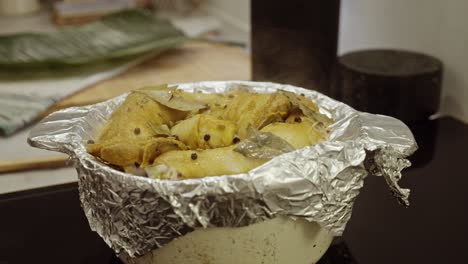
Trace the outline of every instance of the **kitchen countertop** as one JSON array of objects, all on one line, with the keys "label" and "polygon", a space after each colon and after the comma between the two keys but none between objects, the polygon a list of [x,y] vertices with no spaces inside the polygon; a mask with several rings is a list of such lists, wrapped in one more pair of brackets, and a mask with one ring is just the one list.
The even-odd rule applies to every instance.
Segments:
[{"label": "kitchen countertop", "polygon": [[[405,209],[391,196],[383,179],[378,177],[367,177],[363,190],[356,201],[352,217],[342,238],[337,239],[336,246],[332,247],[320,264],[363,264],[466,263],[465,254],[468,250],[466,239],[468,232],[468,212],[466,208],[468,201],[468,178],[464,166],[467,161],[465,151],[468,147],[468,125],[451,118],[446,117],[414,126],[413,131],[421,148],[411,160],[416,165],[404,172],[401,186],[411,188],[410,207]],[[0,264],[42,263],[118,263],[112,252],[96,234],[90,231],[79,203],[76,183],[0,195],[0,235]]]}]

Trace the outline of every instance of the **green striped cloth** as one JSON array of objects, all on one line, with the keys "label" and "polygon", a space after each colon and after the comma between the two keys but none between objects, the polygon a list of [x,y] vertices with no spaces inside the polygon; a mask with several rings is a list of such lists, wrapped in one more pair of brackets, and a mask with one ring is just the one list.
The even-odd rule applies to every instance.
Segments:
[{"label": "green striped cloth", "polygon": [[56,100],[56,98],[35,96],[34,97],[16,94],[0,93],[0,131],[2,135],[10,135],[27,124],[33,121],[41,113],[47,110]]},{"label": "green striped cloth", "polygon": [[152,13],[136,10],[126,10],[105,17],[96,22],[77,27],[68,27],[51,33],[28,33],[0,36],[0,135],[8,136],[34,121],[52,105],[59,100],[97,82],[118,74],[137,62],[182,43],[186,38],[184,33],[165,20],[158,19]]}]

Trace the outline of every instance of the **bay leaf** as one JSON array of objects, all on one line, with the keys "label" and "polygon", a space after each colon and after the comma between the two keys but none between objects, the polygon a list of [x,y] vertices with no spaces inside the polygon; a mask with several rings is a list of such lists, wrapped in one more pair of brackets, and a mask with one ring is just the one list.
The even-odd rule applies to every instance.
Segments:
[{"label": "bay leaf", "polygon": [[301,110],[303,114],[307,117],[317,121],[321,123],[321,125],[325,126],[325,127],[332,123],[332,120],[330,119],[326,116],[320,113],[318,107],[309,99],[303,96],[300,96],[292,92],[281,90],[280,93],[286,96],[292,104],[293,108],[297,108]]},{"label": "bay leaf", "polygon": [[207,105],[203,103],[198,101],[185,98],[182,94],[174,89],[169,88],[167,89],[148,89],[143,89],[137,90],[134,92],[142,93],[148,96],[159,103],[172,109],[183,111],[197,111],[201,109],[207,108]]}]

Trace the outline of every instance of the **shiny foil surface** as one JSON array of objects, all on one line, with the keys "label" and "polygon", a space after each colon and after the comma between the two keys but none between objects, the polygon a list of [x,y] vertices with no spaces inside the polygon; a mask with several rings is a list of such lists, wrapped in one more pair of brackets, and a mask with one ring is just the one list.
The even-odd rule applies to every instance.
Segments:
[{"label": "shiny foil surface", "polygon": [[244,226],[281,215],[315,221],[336,235],[341,235],[351,215],[353,203],[363,185],[365,177],[369,174],[383,176],[391,191],[403,204],[408,205],[409,190],[399,187],[398,182],[401,177],[401,170],[411,165],[406,158],[418,148],[409,128],[398,120],[390,117],[359,112],[344,104],[336,101],[317,92],[297,87],[272,83],[236,81],[220,81],[178,84],[178,88],[191,92],[220,93],[239,85],[249,86],[258,92],[273,92],[280,89],[304,95],[316,102],[321,112],[334,120],[328,140],[315,145],[279,155],[263,165],[245,174],[188,179],[176,181],[146,178],[123,173],[105,165],[86,152],[87,140],[94,140],[112,111],[125,99],[126,94],[96,105],[70,108],[53,113],[40,122],[31,132],[28,141],[34,147],[67,153],[78,172],[80,199],[91,228],[95,231],[118,253],[124,251],[131,256],[141,256],[197,228],[221,227],[228,226],[235,227]]}]

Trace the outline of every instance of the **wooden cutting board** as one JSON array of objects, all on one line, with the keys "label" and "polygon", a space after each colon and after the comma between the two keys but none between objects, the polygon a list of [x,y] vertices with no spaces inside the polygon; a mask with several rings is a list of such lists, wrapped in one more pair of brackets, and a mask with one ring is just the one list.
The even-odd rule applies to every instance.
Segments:
[{"label": "wooden cutting board", "polygon": [[[205,42],[190,42],[178,48],[164,53],[141,64],[118,76],[91,86],[59,102],[48,111],[48,113],[67,107],[92,104],[112,98],[126,92],[146,86],[151,86],[164,83],[191,82],[211,80],[250,80],[250,58],[246,51],[238,47],[221,44],[217,44]],[[51,156],[25,160],[0,161],[0,173],[15,172],[24,170],[45,169],[65,166],[67,158],[63,156]]]},{"label": "wooden cutting board", "polygon": [[61,101],[50,110],[55,111],[62,108],[73,106],[91,104],[111,98],[134,89],[166,83],[187,82],[191,82],[213,80],[249,80],[251,75],[250,72],[250,57],[244,49],[234,46],[204,42],[189,42],[179,48],[169,51],[133,68],[119,76],[113,78],[96,84],[66,99]]}]

